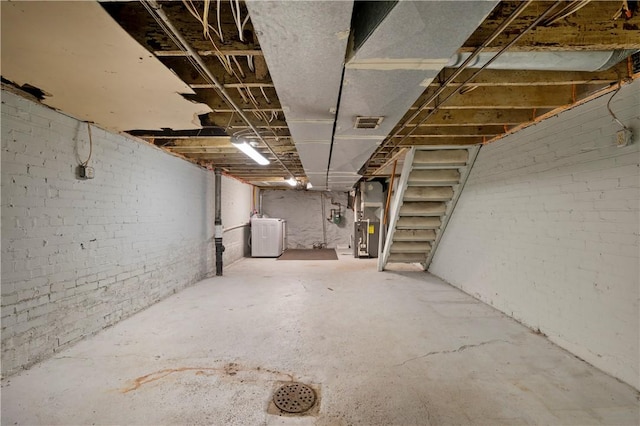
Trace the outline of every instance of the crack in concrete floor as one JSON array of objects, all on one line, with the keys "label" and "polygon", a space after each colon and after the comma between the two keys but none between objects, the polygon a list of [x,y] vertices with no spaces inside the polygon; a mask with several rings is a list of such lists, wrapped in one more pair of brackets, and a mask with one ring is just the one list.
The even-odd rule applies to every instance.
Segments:
[{"label": "crack in concrete floor", "polygon": [[415,357],[406,360],[399,364],[396,364],[395,367],[403,366],[408,363],[412,361],[425,358],[433,355],[444,354],[448,354],[460,352],[472,348],[480,347],[488,344],[499,343],[499,342],[506,343],[513,343],[506,340],[499,339],[495,339],[475,344],[471,344],[463,345],[453,350],[434,351]]}]

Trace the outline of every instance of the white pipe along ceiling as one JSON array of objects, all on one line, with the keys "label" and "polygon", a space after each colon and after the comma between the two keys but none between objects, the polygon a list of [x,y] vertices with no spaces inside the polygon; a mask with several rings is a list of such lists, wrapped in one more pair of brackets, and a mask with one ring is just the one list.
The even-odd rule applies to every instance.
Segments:
[{"label": "white pipe along ceiling", "polygon": [[[358,171],[439,72],[496,5],[497,1],[412,2],[364,2],[331,2],[248,1],[247,6],[305,172],[314,189],[348,191],[361,177]],[[382,117],[376,128],[355,128],[356,117]],[[350,49],[347,53],[348,36],[351,36]]]}]

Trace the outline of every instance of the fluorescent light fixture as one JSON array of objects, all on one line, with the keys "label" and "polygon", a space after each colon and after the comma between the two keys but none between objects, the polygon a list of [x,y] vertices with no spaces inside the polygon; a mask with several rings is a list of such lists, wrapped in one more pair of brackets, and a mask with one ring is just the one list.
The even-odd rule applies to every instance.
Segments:
[{"label": "fluorescent light fixture", "polygon": [[285,181],[289,184],[289,185],[294,187],[297,186],[297,181],[294,177],[291,177]]},{"label": "fluorescent light fixture", "polygon": [[271,162],[267,159],[250,145],[246,142],[232,142],[233,145],[256,162],[261,165],[267,165]]}]

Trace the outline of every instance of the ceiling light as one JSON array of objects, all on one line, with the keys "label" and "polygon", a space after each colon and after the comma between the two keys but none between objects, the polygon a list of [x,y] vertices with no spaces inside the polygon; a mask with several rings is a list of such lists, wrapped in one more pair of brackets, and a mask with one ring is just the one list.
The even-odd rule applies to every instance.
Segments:
[{"label": "ceiling light", "polygon": [[232,142],[233,145],[256,162],[261,165],[267,165],[271,162],[267,159],[250,145],[246,142],[242,141],[243,142]]},{"label": "ceiling light", "polygon": [[291,177],[285,181],[289,184],[289,185],[294,187],[297,186],[297,181],[294,177]]}]

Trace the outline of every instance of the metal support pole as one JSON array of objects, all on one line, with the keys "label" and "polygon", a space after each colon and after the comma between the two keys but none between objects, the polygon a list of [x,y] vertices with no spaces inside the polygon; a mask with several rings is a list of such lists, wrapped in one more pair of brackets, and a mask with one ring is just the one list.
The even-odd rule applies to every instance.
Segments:
[{"label": "metal support pole", "polygon": [[216,276],[223,276],[223,253],[225,249],[223,245],[223,233],[221,215],[221,175],[222,177],[221,169],[217,168],[214,170],[215,176],[215,232],[214,236],[216,256]]}]

